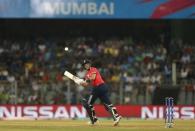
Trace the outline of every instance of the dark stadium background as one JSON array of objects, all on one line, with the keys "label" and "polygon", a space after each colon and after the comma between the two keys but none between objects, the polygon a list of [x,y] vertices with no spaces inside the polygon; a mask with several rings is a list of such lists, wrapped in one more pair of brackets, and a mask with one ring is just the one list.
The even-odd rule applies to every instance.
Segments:
[{"label": "dark stadium background", "polygon": [[[76,20],[48,19],[0,19],[0,30],[1,42],[5,39],[13,42],[16,41],[20,41],[19,43],[22,49],[24,41],[32,41],[37,44],[32,48],[37,48],[38,44],[51,40],[61,47],[66,46],[71,46],[71,42],[67,43],[65,42],[67,38],[87,37],[88,38],[90,37],[94,40],[87,43],[93,45],[96,41],[100,40],[113,39],[122,39],[126,38],[130,36],[134,40],[135,44],[141,42],[146,43],[146,46],[149,46],[159,44],[160,35],[164,35],[164,41],[163,45],[167,50],[169,55],[171,51],[175,47],[174,45],[170,46],[171,40],[175,37],[183,40],[185,45],[187,43],[193,45],[194,41],[194,36],[193,32],[195,28],[194,20],[93,20]],[[171,88],[171,84],[167,85],[166,83],[162,84],[163,88],[155,91],[153,100],[153,104],[164,104],[164,96],[172,96],[175,98],[175,102],[177,103],[179,91],[181,90],[181,87]],[[82,58],[78,61],[73,57],[69,58],[72,59],[69,65],[65,65],[63,69],[59,69],[62,71],[66,69],[71,67],[74,63],[73,62],[79,63]],[[104,61],[101,61],[101,58],[95,58],[94,64],[100,67],[104,65]],[[15,63],[14,59],[12,59],[11,63]],[[59,50],[64,53],[64,49]],[[0,57],[5,57],[4,55]],[[174,61],[179,61],[178,59]]]}]

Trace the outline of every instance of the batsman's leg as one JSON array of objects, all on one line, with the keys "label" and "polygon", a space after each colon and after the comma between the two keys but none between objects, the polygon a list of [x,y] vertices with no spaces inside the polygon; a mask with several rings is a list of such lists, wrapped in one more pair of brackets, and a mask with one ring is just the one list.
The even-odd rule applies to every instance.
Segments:
[{"label": "batsman's leg", "polygon": [[110,111],[110,113],[112,116],[114,121],[116,121],[119,116],[120,118],[120,116],[117,112],[116,107],[113,106],[113,104],[108,104],[104,103],[105,108],[109,113]]},{"label": "batsman's leg", "polygon": [[117,126],[119,123],[122,117],[117,113],[116,107],[113,106],[113,104],[111,104],[110,100],[109,100],[107,92],[106,92],[102,95],[101,95],[100,99],[104,104],[106,110],[112,115],[114,122],[114,126]]},{"label": "batsman's leg", "polygon": [[94,108],[92,104],[94,103],[97,98],[96,96],[92,95],[91,94],[88,101],[85,99],[82,100],[82,103],[87,112],[91,122],[91,124],[95,124],[93,123],[97,122],[98,119],[97,118],[95,114],[95,112]]}]

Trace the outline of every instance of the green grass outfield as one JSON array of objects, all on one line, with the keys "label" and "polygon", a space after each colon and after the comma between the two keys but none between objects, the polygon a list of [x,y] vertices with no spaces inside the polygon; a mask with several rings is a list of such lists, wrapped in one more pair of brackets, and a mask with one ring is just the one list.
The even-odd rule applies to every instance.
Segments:
[{"label": "green grass outfield", "polygon": [[175,120],[174,128],[164,128],[164,121],[162,120],[130,120],[122,119],[120,125],[116,127],[111,126],[113,125],[111,120],[100,120],[99,124],[94,126],[91,126],[87,125],[87,120],[26,120],[28,121],[20,120],[0,121],[0,131],[168,131],[166,130],[173,131],[195,131],[195,120]]}]

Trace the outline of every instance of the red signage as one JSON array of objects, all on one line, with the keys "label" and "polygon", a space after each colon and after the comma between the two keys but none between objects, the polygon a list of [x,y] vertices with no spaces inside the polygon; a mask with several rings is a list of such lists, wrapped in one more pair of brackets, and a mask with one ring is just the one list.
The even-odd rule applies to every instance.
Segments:
[{"label": "red signage", "polygon": [[[0,105],[0,119],[24,118],[35,119],[61,119],[80,118],[86,118],[87,116],[86,110],[80,105]],[[124,117],[133,118],[139,118],[146,119],[144,118],[156,119],[158,118],[163,119],[165,111],[163,106],[151,106],[153,105],[147,106],[141,106],[121,105],[116,106],[116,107],[120,115]],[[174,116],[175,118],[188,119],[195,119],[195,106],[175,106],[174,109]],[[110,115],[104,108],[104,106],[100,105],[95,105],[95,107],[96,113],[98,117],[110,117]]]}]

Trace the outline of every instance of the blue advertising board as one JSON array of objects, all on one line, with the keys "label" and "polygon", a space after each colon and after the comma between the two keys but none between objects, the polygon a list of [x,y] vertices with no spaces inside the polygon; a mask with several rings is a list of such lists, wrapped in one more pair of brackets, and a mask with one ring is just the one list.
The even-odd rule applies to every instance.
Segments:
[{"label": "blue advertising board", "polygon": [[195,19],[195,0],[0,0],[0,18],[47,18],[78,19],[178,19]]}]

